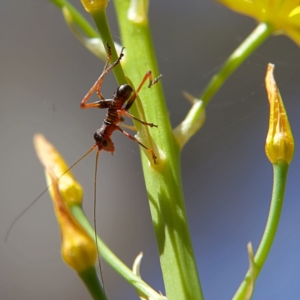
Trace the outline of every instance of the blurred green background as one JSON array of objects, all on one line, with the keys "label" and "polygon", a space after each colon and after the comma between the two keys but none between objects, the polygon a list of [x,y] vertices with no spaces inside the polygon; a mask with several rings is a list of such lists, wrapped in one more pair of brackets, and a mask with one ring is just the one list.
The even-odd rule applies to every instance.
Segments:
[{"label": "blurred green background", "polygon": [[[24,215],[12,230],[8,242],[4,243],[5,234],[15,218],[46,187],[42,169],[33,151],[32,138],[36,132],[42,132],[57,148],[71,165],[93,145],[93,134],[103,121],[105,110],[80,110],[79,102],[102,71],[103,63],[91,54],[76,40],[67,27],[59,10],[47,1],[27,0],[1,0],[0,5],[0,190],[0,298],[7,300],[24,299],[91,299],[75,273],[63,264],[60,257],[60,238],[49,195],[45,196]],[[246,245],[249,240],[256,249],[263,231],[268,212],[272,185],[272,167],[263,152],[268,123],[269,109],[264,84],[267,62],[276,64],[275,76],[288,112],[296,143],[299,139],[300,88],[300,49],[285,36],[271,38],[246,61],[215,96],[207,110],[207,120],[202,129],[185,147],[182,154],[182,172],[187,211],[205,299],[231,299],[248,267]],[[172,125],[176,126],[184,117],[191,105],[181,96],[184,90],[198,96],[211,77],[231,53],[256,26],[253,20],[236,14],[212,1],[189,0],[185,1],[151,1],[149,12],[155,46]],[[149,212],[137,145],[117,132],[113,137],[116,148],[115,154],[101,153],[99,163],[97,223],[100,236],[129,267],[139,252],[144,251],[141,273],[144,279],[157,290],[164,291],[155,239]],[[300,217],[299,175],[300,159],[297,149],[290,170],[281,222],[273,248],[257,282],[254,299],[299,299],[300,289],[298,274],[300,266]],[[74,168],[74,174],[85,189],[84,207],[91,220],[93,213],[93,193],[94,153]],[[138,299],[133,289],[103,262],[105,286],[109,299]],[[105,97],[111,97],[118,85],[111,74],[105,80],[102,91]],[[108,16],[114,38],[121,43],[114,13],[113,2],[109,2]],[[83,11],[79,1],[73,1],[74,5]]]}]

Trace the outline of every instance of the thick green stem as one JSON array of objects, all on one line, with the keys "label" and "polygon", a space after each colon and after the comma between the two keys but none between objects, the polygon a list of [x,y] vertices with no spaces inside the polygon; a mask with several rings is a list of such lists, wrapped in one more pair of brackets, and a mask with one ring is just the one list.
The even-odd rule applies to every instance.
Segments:
[{"label": "thick green stem", "polygon": [[94,267],[92,268],[87,270],[83,272],[78,273],[78,274],[86,286],[92,296],[94,300],[107,300],[107,298],[102,288],[97,275],[96,269]]},{"label": "thick green stem", "polygon": [[[272,196],[269,214],[266,226],[259,246],[254,258],[254,279],[257,278],[266,260],[274,240],[277,230],[280,219],[283,204],[285,188],[288,170],[289,165],[283,161],[273,165],[273,187]],[[235,300],[244,300],[247,292],[247,288],[250,281],[250,272],[248,271],[243,282],[241,284],[233,298]]]},{"label": "thick green stem", "polygon": [[[189,231],[183,196],[180,169],[180,151],[172,132],[161,84],[154,85],[150,90],[143,88],[140,93],[147,121],[158,125],[158,129],[151,129],[151,134],[161,150],[160,157],[157,165],[150,166],[147,158],[142,153],[143,166],[152,218],[159,249],[162,272],[167,296],[169,300],[176,299],[184,300],[203,299],[200,283]],[[156,78],[159,74],[146,13],[142,18],[132,18],[135,14],[130,8],[130,0],[115,0],[115,4],[123,43],[126,48],[126,60],[123,66],[127,76],[131,79],[135,86],[139,84],[145,73],[150,70]]]}]

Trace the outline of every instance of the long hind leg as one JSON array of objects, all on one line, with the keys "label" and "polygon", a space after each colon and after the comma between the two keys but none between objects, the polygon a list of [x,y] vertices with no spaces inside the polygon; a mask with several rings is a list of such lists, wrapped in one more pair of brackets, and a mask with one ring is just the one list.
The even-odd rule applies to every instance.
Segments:
[{"label": "long hind leg", "polygon": [[[101,88],[104,77],[108,74],[108,72],[114,68],[120,61],[124,54],[123,53],[124,48],[122,48],[121,52],[118,58],[114,63],[109,66],[112,54],[111,53],[111,49],[109,45],[107,43],[108,58],[105,65],[103,70],[102,73],[94,84],[82,100],[79,106],[83,109],[95,107],[100,108],[107,108],[109,104],[111,101],[110,99],[106,100],[105,99],[101,93]],[[94,92],[95,90],[98,96],[101,100],[96,102],[90,103],[86,103],[91,96]],[[106,102],[110,102],[101,104],[102,101]]]},{"label": "long hind leg", "polygon": [[154,162],[156,165],[156,158],[157,158],[153,150],[147,147],[143,144],[136,138],[125,131],[118,126],[116,126],[116,129],[122,132],[125,136],[134,141],[140,145],[149,152],[152,156]]},{"label": "long hind leg", "polygon": [[158,127],[158,126],[152,123],[149,123],[141,120],[137,118],[131,114],[126,111],[125,109],[120,109],[122,110],[118,110],[118,113],[122,115],[126,116],[139,122],[144,125],[152,127]]}]

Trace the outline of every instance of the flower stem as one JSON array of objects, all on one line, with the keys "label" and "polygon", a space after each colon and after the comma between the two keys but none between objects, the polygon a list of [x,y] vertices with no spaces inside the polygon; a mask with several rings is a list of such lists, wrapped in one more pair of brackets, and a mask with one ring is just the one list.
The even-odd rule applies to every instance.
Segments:
[{"label": "flower stem", "polygon": [[[143,167],[152,218],[157,240],[160,256],[161,267],[168,300],[179,299],[184,300],[203,299],[200,283],[189,231],[183,196],[180,169],[180,150],[174,138],[162,89],[161,83],[154,85],[150,90],[143,88],[140,93],[147,121],[158,125],[158,129],[152,129],[151,133],[163,154],[157,165],[150,167],[146,157],[142,154]],[[126,48],[126,60],[123,66],[127,76],[137,85],[148,69],[153,72],[154,77],[158,76],[159,72],[155,56],[155,52],[148,21],[147,13],[133,12],[132,2],[127,0],[114,0],[123,44]]]},{"label": "flower stem", "polygon": [[[276,234],[279,222],[283,204],[288,168],[289,165],[286,162],[282,161],[277,164],[273,164],[273,187],[272,196],[269,214],[266,226],[260,243],[257,251],[254,258],[254,278],[257,278],[266,260],[270,250]],[[243,282],[241,284],[233,298],[233,300],[244,300],[246,295],[247,289],[250,279],[250,272],[248,271]]]},{"label": "flower stem", "polygon": [[85,284],[90,293],[95,300],[107,300],[107,298],[103,290],[99,281],[95,267],[92,268],[87,270],[83,272],[77,273]]},{"label": "flower stem", "polygon": [[[245,60],[247,58],[272,34],[273,30],[272,26],[267,23],[260,23],[255,29],[233,53],[229,57],[224,64],[218,73],[214,75],[199,98],[198,103],[194,104],[187,116],[179,126],[183,123],[185,127],[187,127],[185,123],[190,123],[189,128],[191,128],[190,133],[185,131],[184,143],[181,143],[182,147],[187,141],[187,135],[190,139],[190,137],[195,134],[200,127],[196,125],[198,123],[204,108],[205,108],[211,99],[214,95],[228,78]],[[180,135],[177,139],[181,139]]]},{"label": "flower stem", "polygon": [[[104,9],[99,9],[91,11],[91,14],[94,20],[100,34],[103,43],[105,48],[106,48],[106,43],[111,47],[112,57],[112,62],[117,60],[118,59],[118,55],[114,45],[114,43],[110,30],[107,20],[106,14],[106,10]],[[120,64],[117,64],[113,69],[114,74],[119,85],[127,83],[126,77]]]},{"label": "flower stem", "polygon": [[204,103],[206,106],[212,97],[219,89],[228,78],[244,61],[248,57],[259,47],[270,35],[273,31],[273,28],[267,23],[260,23],[255,29],[244,41],[230,56],[226,61],[220,71],[215,75],[212,78],[202,94],[200,98]]},{"label": "flower stem", "polygon": [[[154,299],[159,299],[159,294],[148,285],[144,281],[134,274],[107,246],[101,239],[98,235],[97,237],[97,242],[100,255],[104,258],[109,265],[127,281],[137,289],[140,293],[146,297]],[[94,229],[89,222],[84,213],[80,205],[72,205],[71,208],[72,213],[81,225],[91,237],[95,240],[95,233]]]},{"label": "flower stem", "polygon": [[74,21],[82,31],[87,36],[91,38],[99,38],[99,34],[82,15],[76,10],[72,4],[65,0],[50,0],[52,3],[61,9],[64,7],[67,7]]}]

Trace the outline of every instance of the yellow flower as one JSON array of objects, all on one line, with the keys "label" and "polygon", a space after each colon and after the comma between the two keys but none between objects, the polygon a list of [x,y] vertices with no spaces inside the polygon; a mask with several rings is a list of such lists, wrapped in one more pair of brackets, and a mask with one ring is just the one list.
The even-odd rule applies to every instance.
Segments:
[{"label": "yellow flower", "polygon": [[53,172],[49,169],[47,171],[52,182],[53,188],[52,198],[55,212],[58,223],[60,228],[61,234],[62,243],[61,250],[62,257],[66,264],[72,268],[79,273],[86,271],[93,267],[96,261],[97,257],[97,248],[95,243],[92,239],[88,234],[73,216],[70,211],[68,207],[61,196],[56,178]]},{"label": "yellow flower", "polygon": [[235,11],[239,13],[247,15],[256,19],[260,22],[264,22],[270,24],[273,28],[274,32],[279,34],[283,33],[289,36],[293,40],[300,46],[300,0],[216,0],[225,5]]},{"label": "yellow flower", "polygon": [[48,184],[50,185],[49,189],[53,204],[55,213],[60,229],[62,242],[61,251],[62,257],[65,262],[76,271],[80,273],[90,269],[94,266],[97,258],[97,248],[95,243],[93,240],[73,216],[69,207],[73,205],[80,205],[82,200],[83,192],[82,188],[78,182],[75,179],[70,171],[68,166],[54,146],[47,141],[44,136],[40,134],[36,134],[34,137],[34,144],[38,156],[45,169],[45,172]]},{"label": "yellow flower", "polygon": [[269,130],[267,136],[265,148],[266,154],[268,158],[272,164],[276,164],[281,161],[284,161],[289,164],[292,160],[294,152],[294,140],[286,112],[277,86],[273,76],[274,65],[270,64],[269,63],[265,80],[268,97],[270,105],[270,111]]},{"label": "yellow flower", "polygon": [[53,190],[51,184],[52,183],[49,177],[47,170],[52,170],[55,175],[59,180],[58,181],[59,189],[64,199],[69,206],[74,205],[81,205],[83,196],[83,190],[81,186],[75,179],[73,175],[70,171],[66,172],[69,168],[68,166],[60,154],[52,144],[47,141],[45,137],[41,134],[36,134],[34,137],[34,144],[36,151],[37,155],[45,169],[45,173],[47,181],[50,186],[49,191],[52,198],[53,198]]}]

